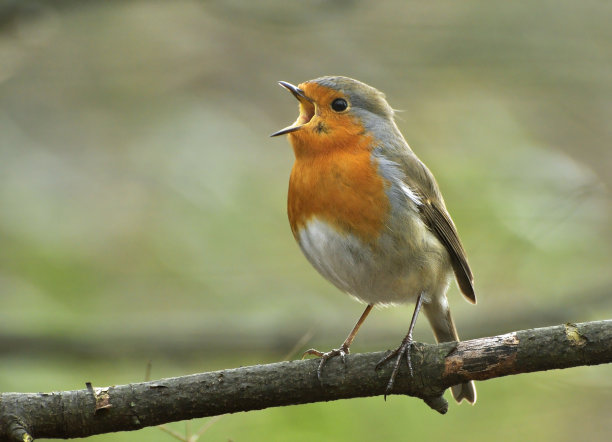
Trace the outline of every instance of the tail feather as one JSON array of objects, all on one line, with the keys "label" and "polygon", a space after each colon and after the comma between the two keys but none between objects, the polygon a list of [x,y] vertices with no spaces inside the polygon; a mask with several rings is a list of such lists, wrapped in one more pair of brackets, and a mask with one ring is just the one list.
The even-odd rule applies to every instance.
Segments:
[{"label": "tail feather", "polygon": [[[454,323],[452,319],[446,298],[444,297],[438,302],[434,302],[423,305],[423,309],[430,323],[437,342],[443,342],[460,341]],[[475,385],[473,381],[469,381],[458,385],[452,386],[451,391],[455,400],[459,403],[464,399],[473,405],[476,401],[477,397]]]},{"label": "tail feather", "polygon": [[452,394],[455,400],[459,403],[464,399],[471,404],[475,404],[477,397],[475,386],[473,381],[469,381],[469,382],[458,385],[452,386],[451,389]]}]

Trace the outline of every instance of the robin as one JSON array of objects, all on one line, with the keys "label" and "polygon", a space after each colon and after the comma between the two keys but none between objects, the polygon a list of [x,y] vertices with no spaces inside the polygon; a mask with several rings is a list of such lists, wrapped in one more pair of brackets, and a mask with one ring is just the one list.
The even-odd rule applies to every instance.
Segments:
[{"label": "robin", "polygon": [[[317,373],[320,379],[323,367],[330,358],[340,356],[343,361],[360,327],[373,307],[411,302],[416,304],[407,334],[398,348],[380,361],[377,368],[395,357],[392,374],[385,393],[391,393],[401,362],[405,357],[411,376],[410,350],[414,325],[421,308],[427,317],[438,342],[459,341],[446,296],[453,273],[463,295],[472,303],[476,302],[472,275],[465,252],[434,177],[410,148],[394,122],[394,112],[380,91],[357,80],[340,76],[326,76],[295,85],[279,81],[299,102],[299,116],[293,124],[270,136],[287,134],[295,155],[288,191],[288,215],[292,233],[309,262],[328,280],[338,288],[368,305],[347,338],[339,348],[326,352],[310,349],[304,353],[321,357]],[[457,403],[464,399],[473,404],[476,400],[475,384],[471,381],[451,388]]]}]

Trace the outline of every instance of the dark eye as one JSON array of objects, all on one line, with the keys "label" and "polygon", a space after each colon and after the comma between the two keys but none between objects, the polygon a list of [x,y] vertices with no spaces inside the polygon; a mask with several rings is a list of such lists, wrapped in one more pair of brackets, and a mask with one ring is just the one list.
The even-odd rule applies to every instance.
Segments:
[{"label": "dark eye", "polygon": [[341,112],[347,109],[348,105],[347,101],[346,100],[341,98],[337,98],[331,103],[331,107],[334,111],[339,112]]}]

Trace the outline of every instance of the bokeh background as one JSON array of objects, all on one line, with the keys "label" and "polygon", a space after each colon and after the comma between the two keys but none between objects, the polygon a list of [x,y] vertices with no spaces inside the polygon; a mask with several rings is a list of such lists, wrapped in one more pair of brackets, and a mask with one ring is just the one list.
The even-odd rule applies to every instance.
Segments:
[{"label": "bokeh background", "polygon": [[[277,79],[298,83],[327,73],[352,76],[382,89],[398,112],[398,124],[411,146],[436,174],[469,256],[476,278],[478,306],[467,305],[453,285],[449,297],[461,337],[472,338],[561,323],[605,319],[611,317],[612,211],[612,3],[597,1],[411,1],[305,0],[298,2],[220,0],[134,1],[0,1],[0,391],[51,391],[143,381],[147,375],[157,378],[295,358],[306,348],[339,346],[363,307],[340,293],[312,270],[294,242],[286,218],[286,190],[293,154],[286,140],[267,137],[296,119],[296,101],[276,84]],[[479,400],[476,407],[451,405],[447,416],[438,415],[414,398],[390,396],[272,409],[191,422],[192,430],[209,425],[201,440],[266,441],[353,440],[534,440],[547,441],[608,440],[611,433],[612,366],[600,366],[509,377],[478,383]],[[373,312],[353,345],[354,353],[395,347],[405,334],[412,310],[411,305]],[[172,438],[155,427],[137,432],[91,437],[92,441],[166,441]],[[417,340],[434,341],[423,317],[417,325]],[[184,433],[185,422],[169,426]]]}]

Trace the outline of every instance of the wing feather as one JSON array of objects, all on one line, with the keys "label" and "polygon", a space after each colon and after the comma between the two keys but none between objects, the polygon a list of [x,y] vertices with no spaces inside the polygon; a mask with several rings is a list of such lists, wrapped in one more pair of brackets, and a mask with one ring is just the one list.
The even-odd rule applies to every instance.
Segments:
[{"label": "wing feather", "polygon": [[473,284],[473,275],[469,266],[466,253],[461,243],[456,229],[448,213],[444,207],[440,207],[437,203],[426,199],[421,206],[421,211],[427,224],[445,246],[450,255],[453,269],[460,289],[464,296],[472,303],[476,303],[476,299]]}]

